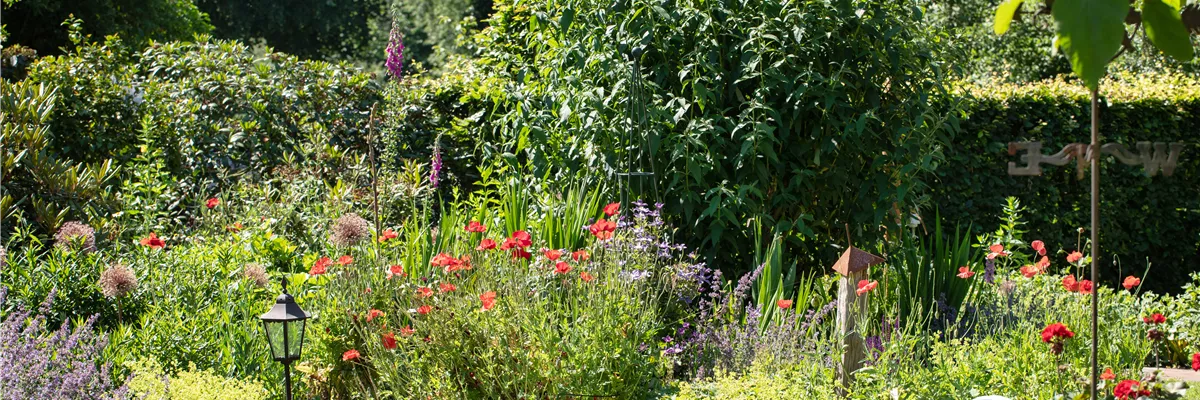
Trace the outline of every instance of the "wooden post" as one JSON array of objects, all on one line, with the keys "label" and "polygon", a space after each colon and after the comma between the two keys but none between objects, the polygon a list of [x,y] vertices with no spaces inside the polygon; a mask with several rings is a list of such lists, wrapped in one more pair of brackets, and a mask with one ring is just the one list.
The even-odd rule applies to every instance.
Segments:
[{"label": "wooden post", "polygon": [[865,356],[864,338],[856,329],[856,318],[866,311],[866,299],[857,296],[857,284],[869,276],[869,267],[883,263],[884,259],[851,246],[842,255],[832,269],[840,275],[838,291],[838,305],[836,322],[838,338],[842,340],[844,352],[837,364],[839,386],[837,390],[839,396],[845,397],[853,382],[853,373],[862,367]]},{"label": "wooden post", "polygon": [[860,280],[866,279],[868,275],[867,270],[854,271],[840,277],[838,289],[838,305],[836,322],[838,337],[842,339],[844,351],[837,367],[838,378],[840,385],[838,389],[838,394],[844,397],[853,380],[853,373],[862,367],[865,356],[864,340],[856,328],[856,317],[866,311],[865,298],[861,298],[856,294],[857,284]]}]

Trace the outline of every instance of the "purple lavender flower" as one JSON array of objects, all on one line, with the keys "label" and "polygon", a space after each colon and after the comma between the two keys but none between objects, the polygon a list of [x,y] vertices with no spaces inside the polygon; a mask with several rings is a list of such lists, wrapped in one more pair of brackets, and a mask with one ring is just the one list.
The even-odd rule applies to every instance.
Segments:
[{"label": "purple lavender flower", "polygon": [[437,189],[438,187],[440,173],[443,165],[440,151],[440,147],[435,145],[431,163],[431,173],[429,178],[432,188]]},{"label": "purple lavender flower", "polygon": [[385,65],[391,75],[398,81],[401,79],[403,67],[403,54],[404,46],[401,33],[397,24],[393,21],[393,25],[390,35],[389,43],[386,49],[386,58]]},{"label": "purple lavender flower", "polygon": [[989,259],[985,261],[984,281],[989,284],[994,283],[994,280],[996,269],[995,263],[993,259]]}]

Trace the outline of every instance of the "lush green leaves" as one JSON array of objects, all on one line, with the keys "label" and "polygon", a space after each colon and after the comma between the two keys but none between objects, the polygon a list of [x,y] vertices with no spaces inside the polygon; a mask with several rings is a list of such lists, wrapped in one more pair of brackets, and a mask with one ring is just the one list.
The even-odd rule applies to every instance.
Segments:
[{"label": "lush green leaves", "polygon": [[1117,53],[1125,36],[1124,20],[1130,8],[1127,0],[1059,0],[1054,3],[1052,15],[1056,22],[1057,39],[1056,44],[1070,59],[1073,70],[1089,88],[1095,90],[1106,73],[1107,65]]},{"label": "lush green leaves", "polygon": [[1144,0],[1142,14],[1146,29],[1146,33],[1155,46],[1167,54],[1181,61],[1190,61],[1194,55],[1194,51],[1189,34],[1180,17],[1180,7],[1179,0]]},{"label": "lush green leaves", "polygon": [[1008,31],[1013,20],[1020,8],[1024,0],[1005,0],[1001,5],[996,8],[994,23],[994,32],[998,35],[1002,35]]}]

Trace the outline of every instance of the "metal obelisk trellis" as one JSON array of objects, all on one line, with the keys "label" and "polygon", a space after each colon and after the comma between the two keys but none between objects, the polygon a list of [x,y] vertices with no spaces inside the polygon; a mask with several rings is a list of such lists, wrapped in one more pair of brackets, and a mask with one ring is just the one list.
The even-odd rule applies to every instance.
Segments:
[{"label": "metal obelisk trellis", "polygon": [[[1045,163],[1061,166],[1066,164],[1073,158],[1077,160],[1079,178],[1082,179],[1085,160],[1089,162],[1091,170],[1090,190],[1091,194],[1091,228],[1090,232],[1091,246],[1090,278],[1092,282],[1098,282],[1099,238],[1100,157],[1104,154],[1112,155],[1121,162],[1128,165],[1142,165],[1149,176],[1154,176],[1161,169],[1164,176],[1172,175],[1184,145],[1180,143],[1161,143],[1137,142],[1138,153],[1132,153],[1122,144],[1111,143],[1101,146],[1099,135],[1099,110],[1098,91],[1092,88],[1091,93],[1091,145],[1076,143],[1069,144],[1060,152],[1049,156],[1041,154],[1041,142],[1017,142],[1009,143],[1009,154],[1013,155],[1022,150],[1028,152],[1019,158],[1027,164],[1020,168],[1013,161],[1008,164],[1008,174],[1016,176],[1041,175],[1040,164]],[[1091,400],[1097,399],[1098,373],[1098,289],[1091,292],[1091,314],[1090,383]]]},{"label": "metal obelisk trellis", "polygon": [[619,161],[618,184],[622,204],[628,204],[634,194],[634,179],[638,179],[637,199],[646,199],[646,180],[650,180],[653,199],[657,200],[659,195],[654,166],[653,150],[649,140],[652,133],[648,126],[648,115],[645,87],[640,65],[640,60],[644,52],[642,46],[636,46],[628,54],[631,60],[630,76],[627,84],[628,89],[627,109],[628,113],[627,128],[620,144],[625,156]]}]

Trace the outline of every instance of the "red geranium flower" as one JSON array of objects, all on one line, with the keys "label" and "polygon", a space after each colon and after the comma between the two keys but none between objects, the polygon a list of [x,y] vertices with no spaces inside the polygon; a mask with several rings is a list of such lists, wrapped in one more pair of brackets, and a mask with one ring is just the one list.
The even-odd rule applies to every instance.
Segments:
[{"label": "red geranium flower", "polygon": [[1195,353],[1191,355],[1192,364],[1191,366],[1194,371],[1200,371],[1200,353]]},{"label": "red geranium flower", "polygon": [[426,298],[434,296],[434,292],[431,288],[427,287],[418,287],[417,292],[418,298]]},{"label": "red geranium flower", "polygon": [[236,233],[239,232],[244,229],[244,226],[240,223],[234,223],[228,226],[227,225],[226,230],[232,233]]},{"label": "red geranium flower", "polygon": [[590,254],[584,249],[581,249],[571,253],[572,259],[578,262],[582,261],[586,261],[590,258]]},{"label": "red geranium flower", "polygon": [[777,306],[781,309],[788,309],[792,307],[794,302],[793,300],[787,299],[782,299],[777,301]]},{"label": "red geranium flower", "polygon": [[1041,256],[1046,256],[1046,249],[1044,243],[1040,240],[1036,240],[1031,243],[1031,247]]},{"label": "red geranium flower", "polygon": [[1147,324],[1155,325],[1165,323],[1166,319],[1164,315],[1160,313],[1155,313],[1151,315],[1143,318],[1144,322]]},{"label": "red geranium flower", "polygon": [[479,297],[482,303],[482,309],[485,311],[489,310],[494,307],[497,294],[493,291],[482,293]]},{"label": "red geranium flower", "polygon": [[1065,290],[1069,292],[1076,292],[1080,290],[1079,284],[1076,279],[1073,275],[1067,275],[1062,280],[1062,285]]},{"label": "red geranium flower", "polygon": [[348,255],[344,255],[338,258],[337,264],[340,266],[343,266],[351,264],[354,260],[352,256]]},{"label": "red geranium flower", "polygon": [[397,342],[394,333],[388,332],[383,334],[381,338],[384,348],[390,350],[397,348]]},{"label": "red geranium flower", "polygon": [[599,240],[607,240],[612,238],[616,227],[614,222],[603,219],[599,219],[589,227],[590,232]]},{"label": "red geranium flower", "polygon": [[532,243],[530,234],[522,230],[512,232],[514,233],[510,236],[514,239],[517,246],[522,248],[529,247]]},{"label": "red geranium flower", "polygon": [[543,253],[546,258],[552,261],[556,261],[562,256],[563,252],[560,250],[545,250]]},{"label": "red geranium flower", "polygon": [[1080,252],[1076,251],[1067,255],[1066,260],[1070,263],[1074,263],[1082,259],[1084,257],[1083,256]]},{"label": "red geranium flower", "polygon": [[140,242],[141,245],[156,249],[161,249],[165,247],[165,242],[157,236],[155,232],[151,232],[148,237],[141,239]]},{"label": "red geranium flower", "polygon": [[359,359],[361,355],[358,351],[354,349],[350,349],[343,353],[342,360],[345,361],[351,361],[357,359]]},{"label": "red geranium flower", "polygon": [[1116,385],[1113,393],[1116,398],[1120,400],[1133,400],[1143,396],[1147,396],[1151,394],[1151,392],[1147,390],[1139,390],[1141,383],[1135,380],[1123,380]]},{"label": "red geranium flower", "polygon": [[382,243],[387,241],[398,237],[398,233],[391,229],[385,229],[381,234],[378,241]]},{"label": "red geranium flower", "polygon": [[956,276],[963,279],[968,279],[977,273],[970,270],[969,266],[963,266],[959,268],[959,272]]},{"label": "red geranium flower", "polygon": [[1105,380],[1112,380],[1116,377],[1114,373],[1111,368],[1107,368],[1100,376],[1100,379]]},{"label": "red geranium flower", "polygon": [[555,272],[559,274],[565,274],[571,271],[572,267],[564,261],[560,261],[555,264]]},{"label": "red geranium flower", "polygon": [[447,293],[452,292],[457,290],[457,289],[456,285],[448,283],[439,283],[439,291],[442,293]]},{"label": "red geranium flower", "polygon": [[607,204],[603,209],[604,214],[610,217],[618,213],[620,208],[620,203],[618,202]]},{"label": "red geranium flower", "polygon": [[410,326],[406,326],[400,330],[401,335],[404,337],[412,336],[415,332],[415,330]]},{"label": "red geranium flower", "polygon": [[985,257],[990,260],[999,257],[1004,257],[1010,254],[1004,250],[1003,245],[999,244],[995,244],[990,246],[989,247],[989,254]]},{"label": "red geranium flower", "polygon": [[1050,343],[1055,341],[1059,341],[1071,338],[1076,334],[1071,331],[1063,323],[1053,323],[1044,328],[1041,334],[1042,341],[1045,343]]},{"label": "red geranium flower", "polygon": [[328,257],[320,257],[314,264],[310,269],[309,274],[312,275],[321,275],[327,273],[327,268],[333,264],[332,260]]},{"label": "red geranium flower", "polygon": [[1122,284],[1124,288],[1130,291],[1139,286],[1140,286],[1141,282],[1139,278],[1133,276],[1129,276],[1124,279]]},{"label": "red geranium flower", "polygon": [[205,204],[208,209],[212,209],[216,207],[220,204],[220,199],[215,197],[207,200]]},{"label": "red geranium flower", "polygon": [[403,277],[404,273],[403,266],[398,264],[389,266],[387,272],[386,270],[387,278],[389,280],[398,275]]},{"label": "red geranium flower", "polygon": [[433,309],[432,306],[428,305],[423,305],[419,307],[418,306],[417,312],[421,315],[426,315],[430,313]]},{"label": "red geranium flower", "polygon": [[485,238],[486,239],[482,239],[478,246],[477,245],[476,250],[483,251],[495,249],[497,247],[497,243],[494,240]]},{"label": "red geranium flower", "polygon": [[584,271],[582,272],[581,273],[581,279],[585,282],[590,282],[594,280],[595,278],[594,276],[585,271]]},{"label": "red geranium flower", "polygon": [[857,285],[856,295],[861,296],[871,291],[877,287],[878,283],[877,281],[869,281],[864,279],[859,281]]},{"label": "red geranium flower", "polygon": [[486,232],[486,226],[476,221],[471,221],[465,228],[466,232],[477,233],[481,233]]},{"label": "red geranium flower", "polygon": [[367,318],[367,322],[371,322],[372,321],[376,318],[383,316],[384,314],[383,312],[377,309],[371,309],[368,313]]}]

